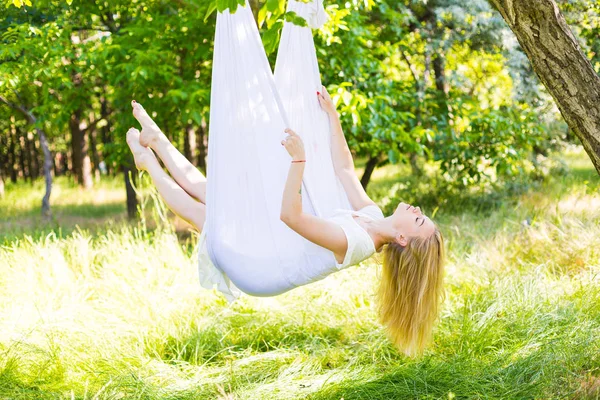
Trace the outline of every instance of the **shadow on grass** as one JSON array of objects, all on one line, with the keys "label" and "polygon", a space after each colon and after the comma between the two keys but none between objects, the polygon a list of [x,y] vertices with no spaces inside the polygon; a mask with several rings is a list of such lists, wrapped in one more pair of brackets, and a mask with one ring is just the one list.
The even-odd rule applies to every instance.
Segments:
[{"label": "shadow on grass", "polygon": [[176,364],[182,361],[195,365],[212,364],[220,364],[228,360],[242,358],[248,354],[265,353],[280,349],[293,350],[326,348],[345,345],[347,340],[344,335],[342,326],[331,327],[316,323],[306,325],[300,325],[291,321],[286,322],[268,315],[253,314],[249,315],[237,315],[227,318],[216,318],[211,321],[210,327],[203,329],[196,326],[189,327],[186,334],[179,337],[168,337],[165,343],[155,343],[159,347],[150,348],[148,352],[163,361]]},{"label": "shadow on grass", "polygon": [[28,210],[12,214],[7,218],[0,217],[0,243],[7,243],[27,235],[35,240],[45,237],[52,232],[59,238],[65,238],[79,231],[86,231],[92,238],[104,235],[108,229],[118,230],[122,228],[135,228],[144,229],[148,234],[156,230],[158,225],[172,224],[178,239],[181,243],[193,242],[195,238],[194,228],[186,222],[176,217],[170,211],[168,221],[156,222],[151,210],[146,210],[146,225],[142,228],[139,220],[132,221],[128,219],[126,205],[121,202],[114,202],[95,205],[91,204],[75,205],[57,205],[52,207],[52,218],[48,220],[42,217],[40,209]]},{"label": "shadow on grass", "polygon": [[[126,212],[126,204],[122,202],[108,202],[110,203],[96,204],[59,205],[52,205],[51,210],[53,218],[56,222],[60,222],[61,218],[75,217],[88,218],[98,218],[116,216]],[[41,205],[40,207],[18,210],[11,210],[10,214],[6,215],[0,214],[3,220],[15,220],[25,218],[37,218],[42,219],[41,214]]]},{"label": "shadow on grass", "polygon": [[41,216],[41,210],[37,209],[25,210],[12,213],[9,217],[0,219],[0,242],[5,242],[28,235],[35,239],[43,237],[52,232],[56,233],[59,237],[64,237],[80,229],[84,229],[93,232],[100,230],[108,225],[113,225],[126,222],[127,218],[125,205],[119,202],[96,205],[61,205],[52,207],[52,218],[48,220]]},{"label": "shadow on grass", "polygon": [[[393,367],[391,372],[387,372],[375,379],[353,380],[328,385],[315,394],[306,397],[311,400],[343,399],[347,400],[356,399],[382,400],[393,399],[442,399],[463,398],[494,398],[511,399],[534,398],[540,393],[541,385],[536,372],[527,367],[531,364],[536,355],[530,355],[506,368],[497,365],[497,361],[490,362],[473,358],[454,358],[446,360],[435,358],[430,358],[418,363],[409,362],[404,365]],[[527,370],[515,376],[516,369],[522,370],[523,366]]]}]

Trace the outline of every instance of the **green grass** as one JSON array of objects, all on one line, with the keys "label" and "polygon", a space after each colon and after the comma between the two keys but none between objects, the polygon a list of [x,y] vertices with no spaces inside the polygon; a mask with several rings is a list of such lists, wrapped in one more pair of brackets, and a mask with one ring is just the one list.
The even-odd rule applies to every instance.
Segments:
[{"label": "green grass", "polygon": [[[219,295],[199,288],[193,252],[187,239],[183,244],[172,229],[149,229],[125,224],[121,180],[101,182],[99,191],[105,190],[105,200],[99,200],[98,191],[86,194],[59,179],[63,196],[54,198],[58,215],[54,223],[63,227],[62,233],[52,233],[54,226],[36,226],[40,184],[8,186],[6,198],[0,201],[4,243],[0,249],[0,399],[453,399],[544,399],[549,398],[598,399],[600,395],[600,179],[583,153],[576,151],[565,156],[569,171],[515,190],[488,192],[495,200],[482,203],[472,194],[461,209],[454,200],[443,203],[435,213],[447,240],[449,258],[446,281],[447,296],[433,344],[423,356],[414,360],[399,355],[388,343],[376,318],[373,294],[377,277],[375,259],[335,274],[324,280],[271,299],[245,296],[230,307]],[[405,168],[392,166],[377,171],[369,191],[383,203],[393,198],[416,195]],[[8,228],[8,215],[12,221],[28,221],[29,226]]]},{"label": "green grass", "polygon": [[120,223],[126,219],[125,191],[122,177],[118,178],[105,178],[96,182],[93,190],[84,190],[76,185],[73,180],[66,177],[59,177],[54,180],[50,201],[53,215],[50,222],[41,217],[41,201],[45,191],[45,181],[37,180],[32,183],[6,184],[6,195],[0,199],[0,244],[3,240],[14,239],[24,234],[40,236],[53,232],[64,231],[68,233],[80,226],[92,229],[98,226],[102,229],[108,224]]}]

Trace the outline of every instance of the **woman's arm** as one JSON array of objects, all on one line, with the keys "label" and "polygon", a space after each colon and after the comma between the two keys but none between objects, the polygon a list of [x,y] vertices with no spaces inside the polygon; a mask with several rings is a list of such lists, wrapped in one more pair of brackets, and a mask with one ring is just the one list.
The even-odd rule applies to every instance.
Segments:
[{"label": "woman's arm", "polygon": [[305,161],[305,155],[303,143],[300,137],[294,132],[288,129],[286,131],[289,135],[282,143],[292,158],[292,162],[289,171],[283,195],[280,219],[290,228],[308,240],[333,252],[338,262],[342,263],[347,249],[347,239],[341,227],[334,223],[312,215],[303,212],[302,207],[302,197],[301,192]]},{"label": "woman's arm", "polygon": [[355,173],[353,159],[343,132],[338,114],[332,101],[324,86],[321,93],[318,93],[318,98],[321,106],[327,113],[329,117],[331,133],[331,153],[335,171],[345,190],[352,207],[357,210],[369,205],[375,204],[368,196]]}]

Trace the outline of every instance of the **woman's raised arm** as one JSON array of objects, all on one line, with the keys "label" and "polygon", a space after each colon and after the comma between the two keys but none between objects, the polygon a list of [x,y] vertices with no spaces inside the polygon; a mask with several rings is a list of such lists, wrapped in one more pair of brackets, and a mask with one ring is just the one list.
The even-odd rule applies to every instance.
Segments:
[{"label": "woman's raised arm", "polygon": [[335,171],[344,188],[352,207],[356,210],[375,203],[370,199],[360,182],[354,171],[354,162],[342,129],[339,117],[331,98],[323,85],[322,92],[317,93],[320,104],[324,111],[328,114],[330,122],[330,127],[332,136],[331,143],[331,153]]},{"label": "woman's raised arm", "polygon": [[342,262],[347,250],[347,240],[345,234],[340,226],[332,222],[303,212],[301,191],[305,160],[305,154],[303,142],[299,136],[291,130],[287,129],[288,137],[282,143],[292,158],[283,195],[280,215],[280,219],[290,228],[308,240],[333,252],[338,262]]}]

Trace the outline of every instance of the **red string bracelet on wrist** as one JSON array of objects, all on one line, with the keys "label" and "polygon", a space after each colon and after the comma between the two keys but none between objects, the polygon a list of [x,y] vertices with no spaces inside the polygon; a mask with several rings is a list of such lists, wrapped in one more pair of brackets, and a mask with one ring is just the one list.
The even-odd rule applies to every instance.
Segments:
[{"label": "red string bracelet on wrist", "polygon": [[293,160],[290,162],[295,163],[307,162],[305,161],[307,160]]}]

